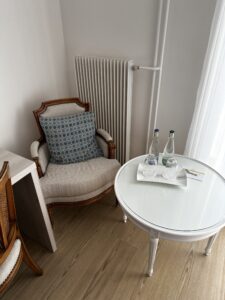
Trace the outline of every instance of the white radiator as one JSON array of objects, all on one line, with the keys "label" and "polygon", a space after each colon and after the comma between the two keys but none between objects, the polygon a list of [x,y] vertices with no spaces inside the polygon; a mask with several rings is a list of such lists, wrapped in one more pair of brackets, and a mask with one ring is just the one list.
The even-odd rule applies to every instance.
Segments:
[{"label": "white radiator", "polygon": [[83,101],[91,103],[91,107],[95,114],[97,128],[102,128],[108,131],[116,144],[116,158],[123,164],[130,158],[130,141],[131,119],[132,91],[133,72],[132,71],[133,62],[130,60],[125,60],[89,57],[75,57],[75,71],[79,98]]}]

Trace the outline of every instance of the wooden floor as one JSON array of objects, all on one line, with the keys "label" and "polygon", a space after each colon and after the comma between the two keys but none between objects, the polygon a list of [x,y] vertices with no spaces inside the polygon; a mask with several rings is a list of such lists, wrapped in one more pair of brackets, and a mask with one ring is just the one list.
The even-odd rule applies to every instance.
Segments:
[{"label": "wooden floor", "polygon": [[26,266],[22,267],[12,285],[2,299],[19,300],[34,299],[41,300],[45,299],[64,300],[68,299],[115,300],[142,300],[146,299],[167,300],[181,299],[196,300],[225,300],[225,229],[221,232],[214,245],[212,256],[206,257],[202,254],[207,241],[191,243],[178,243],[170,241],[160,241],[156,259],[154,276],[150,278],[145,276],[147,264],[148,248],[148,234],[135,226],[130,221],[126,224],[121,222],[122,214],[119,207],[115,208],[114,203],[115,199],[113,193],[102,201],[87,207],[77,208],[58,208],[53,211],[54,227],[58,248],[57,252],[53,254],[31,241],[26,242],[30,252],[44,270],[44,275],[40,277],[35,277]]}]

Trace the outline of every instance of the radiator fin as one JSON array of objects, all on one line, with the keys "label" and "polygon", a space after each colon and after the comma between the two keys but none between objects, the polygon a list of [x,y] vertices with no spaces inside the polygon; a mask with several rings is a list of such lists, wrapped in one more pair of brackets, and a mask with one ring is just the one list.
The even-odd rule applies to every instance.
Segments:
[{"label": "radiator fin", "polygon": [[97,128],[103,128],[109,132],[117,146],[116,157],[123,165],[130,157],[130,141],[131,119],[132,91],[132,68],[133,62],[129,60],[112,59],[106,58],[87,57],[77,56],[75,59],[75,71],[79,98],[83,101],[91,104],[92,111],[94,111],[96,119],[96,124]]}]

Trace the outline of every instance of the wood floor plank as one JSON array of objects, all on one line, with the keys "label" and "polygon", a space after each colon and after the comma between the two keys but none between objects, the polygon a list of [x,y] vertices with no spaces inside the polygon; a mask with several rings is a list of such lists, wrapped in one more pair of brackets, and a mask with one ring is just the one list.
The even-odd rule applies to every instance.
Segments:
[{"label": "wood floor plank", "polygon": [[32,241],[28,240],[27,245],[32,255],[44,270],[44,275],[36,278],[24,265],[20,270],[11,286],[1,299],[8,300],[46,300],[85,300],[177,300],[225,300],[225,230],[222,230],[214,245],[211,256],[205,258],[203,254],[207,240],[193,243],[181,243],[170,241],[160,240],[155,264],[154,275],[150,278],[146,276],[148,253],[148,234],[137,227],[129,221],[125,225],[122,221],[122,213],[120,207],[114,208],[114,197],[113,193],[100,202],[86,207],[65,209],[60,208],[53,210],[54,228],[58,249],[54,254],[49,252]]}]

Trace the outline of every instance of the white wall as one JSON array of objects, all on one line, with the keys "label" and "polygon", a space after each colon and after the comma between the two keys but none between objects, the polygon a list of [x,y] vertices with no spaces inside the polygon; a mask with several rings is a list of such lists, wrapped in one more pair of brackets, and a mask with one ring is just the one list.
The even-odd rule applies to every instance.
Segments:
[{"label": "white wall", "polygon": [[183,153],[192,116],[196,99],[196,94],[199,82],[205,53],[207,46],[211,23],[215,7],[216,0],[171,0],[170,14],[169,18],[167,39],[166,43],[165,56],[159,106],[159,110],[157,118],[157,125],[161,130],[161,140],[165,143],[167,138],[169,129],[175,129],[176,141],[176,149],[178,153]]},{"label": "white wall", "polygon": [[[98,0],[61,0],[62,16],[65,42],[68,56],[68,64],[71,93],[76,95],[74,75],[74,55],[97,55],[129,58],[134,60],[136,64],[153,65],[154,40],[156,29],[156,19],[159,0],[116,0],[112,1]],[[183,152],[188,129],[191,119],[195,101],[195,97],[207,43],[211,21],[216,0],[172,0],[170,14],[163,74],[157,125],[160,127],[162,144],[166,141],[168,130],[172,128],[176,130],[176,138],[177,152]],[[131,150],[132,156],[140,154],[145,152],[148,110],[149,106],[151,85],[151,74],[147,71],[139,71],[134,73],[134,87]]]},{"label": "white wall", "polygon": [[[157,6],[157,0],[150,1],[148,0],[116,0],[112,1],[98,0],[91,1],[87,0],[62,0],[61,3],[65,42],[67,49],[71,92],[76,95],[74,71],[74,55],[90,55],[128,58],[133,59],[135,63],[148,65],[153,63],[154,45],[151,41],[154,41]],[[145,146],[146,141],[147,123],[147,110],[149,99],[151,74],[148,72],[135,72],[134,77],[134,87],[133,108],[134,116],[132,119],[132,153],[141,153]]]},{"label": "white wall", "polygon": [[[153,60],[158,0],[116,0],[112,1],[98,0],[40,0],[36,1],[24,0],[0,0],[0,133],[0,146],[19,153],[28,156],[30,143],[38,134],[32,112],[43,100],[76,95],[74,75],[74,55],[96,55],[131,58],[137,64],[153,65]],[[157,124],[161,131],[161,140],[164,145],[169,128],[174,128],[176,132],[176,144],[178,153],[183,151],[194,107],[196,93],[208,38],[211,21],[216,0],[171,0],[171,5],[168,30]],[[131,150],[132,156],[144,153],[146,141],[148,114],[151,86],[151,74],[147,71],[136,71],[134,75],[134,83],[132,129],[132,145]],[[65,44],[67,52],[67,67],[65,61]],[[68,87],[68,73],[70,90]]]},{"label": "white wall", "polygon": [[60,9],[59,0],[40,0],[36,1],[26,0],[0,0],[0,108],[0,147],[5,148],[23,155],[29,156],[29,147],[32,140],[39,137],[32,113],[32,110],[38,107],[43,100],[67,96],[69,95],[65,57],[65,51]]}]

